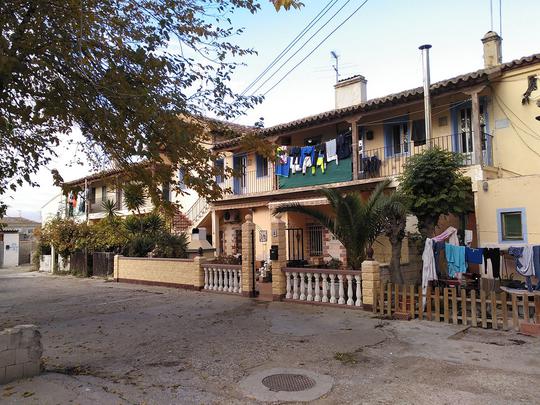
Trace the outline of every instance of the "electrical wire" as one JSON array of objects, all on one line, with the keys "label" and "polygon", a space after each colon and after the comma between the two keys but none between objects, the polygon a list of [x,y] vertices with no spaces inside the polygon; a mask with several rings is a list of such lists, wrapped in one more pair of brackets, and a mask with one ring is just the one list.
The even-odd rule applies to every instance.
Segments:
[{"label": "electrical wire", "polygon": [[241,94],[241,96],[245,95],[251,88],[255,86],[257,82],[261,80],[263,76],[277,64],[300,40],[303,36],[308,33],[319,20],[327,14],[330,10],[339,0],[330,0],[326,5],[308,24],[281,52],[264,70],[264,71],[257,76],[244,90]]},{"label": "electrical wire", "polygon": [[[299,49],[295,52],[284,62],[279,66],[277,70],[260,85],[257,89],[252,92],[252,96],[256,93],[269,81],[295,56],[326,26],[336,17],[351,0],[347,0],[321,27],[301,45]],[[343,22],[318,44],[315,49],[290,70],[284,77],[285,77],[293,70],[297,67],[306,59],[340,27],[349,19],[369,0],[365,0],[359,8],[357,9]],[[272,88],[276,86],[279,82],[272,87]]]},{"label": "electrical wire", "polygon": [[505,111],[505,109],[509,111],[513,116],[527,128],[530,132],[527,131],[522,129],[523,132],[538,140],[540,140],[540,134],[537,133],[532,129],[515,113],[514,113],[512,109],[506,105],[502,99],[501,99],[495,94],[494,96],[497,103],[499,107],[510,121],[512,121],[508,116],[507,111]]}]

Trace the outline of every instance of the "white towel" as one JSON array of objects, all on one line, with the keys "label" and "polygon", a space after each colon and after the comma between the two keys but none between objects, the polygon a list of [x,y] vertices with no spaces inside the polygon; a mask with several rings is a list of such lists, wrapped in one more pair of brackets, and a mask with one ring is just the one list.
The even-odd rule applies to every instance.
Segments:
[{"label": "white towel", "polygon": [[426,296],[427,288],[429,281],[433,280],[437,280],[437,276],[436,272],[435,261],[433,250],[433,242],[430,238],[426,238],[425,247],[422,256],[423,263],[422,276],[422,281],[423,301],[422,305],[425,306],[426,302]]},{"label": "white towel", "polygon": [[531,245],[525,245],[523,249],[522,257],[518,259],[522,265],[521,269],[516,266],[516,271],[520,274],[524,276],[534,276],[533,253],[533,249]]},{"label": "white towel", "polygon": [[337,147],[336,139],[332,139],[332,140],[326,142],[326,158],[327,162],[336,161],[336,165],[338,164]]}]

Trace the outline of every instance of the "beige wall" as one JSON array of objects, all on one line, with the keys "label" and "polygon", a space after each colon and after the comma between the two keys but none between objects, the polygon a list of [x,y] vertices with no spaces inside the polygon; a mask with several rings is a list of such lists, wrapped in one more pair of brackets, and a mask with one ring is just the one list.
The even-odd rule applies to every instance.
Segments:
[{"label": "beige wall", "polygon": [[193,259],[173,259],[151,258],[132,258],[115,256],[114,278],[120,281],[128,281],[159,285],[168,285],[187,288],[199,289],[204,286],[202,276],[201,263],[204,262],[204,258],[197,257]]},{"label": "beige wall", "polygon": [[[540,175],[532,175],[519,177],[486,180],[488,191],[483,191],[483,186],[482,182],[478,182],[478,191],[476,194],[476,215],[479,238],[479,242],[481,246],[499,244],[498,216],[497,209],[525,208],[526,221],[524,224],[527,230],[527,243],[532,244],[540,244]],[[512,243],[503,243],[507,246]],[[519,245],[520,241],[513,244]]]}]

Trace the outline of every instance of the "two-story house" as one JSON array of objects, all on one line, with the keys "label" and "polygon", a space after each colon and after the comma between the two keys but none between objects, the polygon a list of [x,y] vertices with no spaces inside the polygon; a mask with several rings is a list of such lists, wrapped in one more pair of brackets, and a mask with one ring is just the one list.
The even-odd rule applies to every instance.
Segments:
[{"label": "two-story house", "polygon": [[[194,225],[212,228],[212,240],[218,253],[229,254],[241,253],[241,224],[246,214],[251,213],[256,227],[256,259],[262,260],[268,257],[270,224],[273,209],[281,204],[294,202],[326,209],[327,202],[318,191],[321,186],[339,189],[344,192],[356,191],[366,194],[385,178],[393,179],[392,187],[396,187],[397,179],[409,157],[433,145],[463,155],[463,172],[472,179],[476,213],[462,219],[461,228],[474,230],[473,244],[480,246],[501,243],[540,243],[540,149],[540,109],[537,104],[540,93],[537,89],[537,79],[540,72],[540,54],[505,63],[501,62],[501,39],[495,32],[488,32],[482,40],[485,65],[482,69],[432,84],[430,88],[432,115],[432,135],[426,140],[424,117],[424,95],[421,87],[373,99],[366,99],[366,79],[360,75],[339,81],[335,86],[335,109],[256,131],[259,136],[278,147],[283,146],[290,152],[296,147],[324,145],[328,155],[328,148],[334,148],[324,170],[319,166],[283,172],[276,164],[243,147],[241,137],[216,143],[213,149],[223,157],[217,164],[234,168],[237,174],[233,179],[218,179],[230,193],[200,210]],[[287,258],[291,261],[303,260],[315,262],[332,257],[345,259],[343,246],[319,225],[298,213],[289,213],[283,217],[287,225]],[[375,245],[375,257],[380,261],[388,260],[390,251],[387,245]],[[407,244],[404,244],[404,260],[407,260]]]}]

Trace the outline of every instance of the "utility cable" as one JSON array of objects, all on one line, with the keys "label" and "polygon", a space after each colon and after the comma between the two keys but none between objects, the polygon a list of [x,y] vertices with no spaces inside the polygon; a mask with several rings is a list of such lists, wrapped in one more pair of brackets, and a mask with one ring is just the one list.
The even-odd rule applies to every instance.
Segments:
[{"label": "utility cable", "polygon": [[[252,95],[256,94],[259,90],[279,72],[284,66],[306,46],[321,30],[333,20],[336,15],[340,13],[343,9],[351,0],[347,0],[317,31],[304,42],[299,49],[295,52],[284,62],[280,65],[278,69],[259,86],[256,90],[252,92]],[[310,54],[301,61],[287,73],[284,77],[285,77],[308,57],[324,42],[342,25],[350,18],[369,0],[365,0],[360,7],[326,37],[316,47]]]},{"label": "utility cable", "polygon": [[241,96],[245,95],[250,89],[256,85],[258,81],[282,59],[300,40],[303,36],[309,32],[314,25],[318,23],[322,17],[327,14],[330,10],[339,0],[330,0],[326,5],[308,24],[281,52],[265,69],[265,70],[256,77],[244,90],[241,94]]}]

